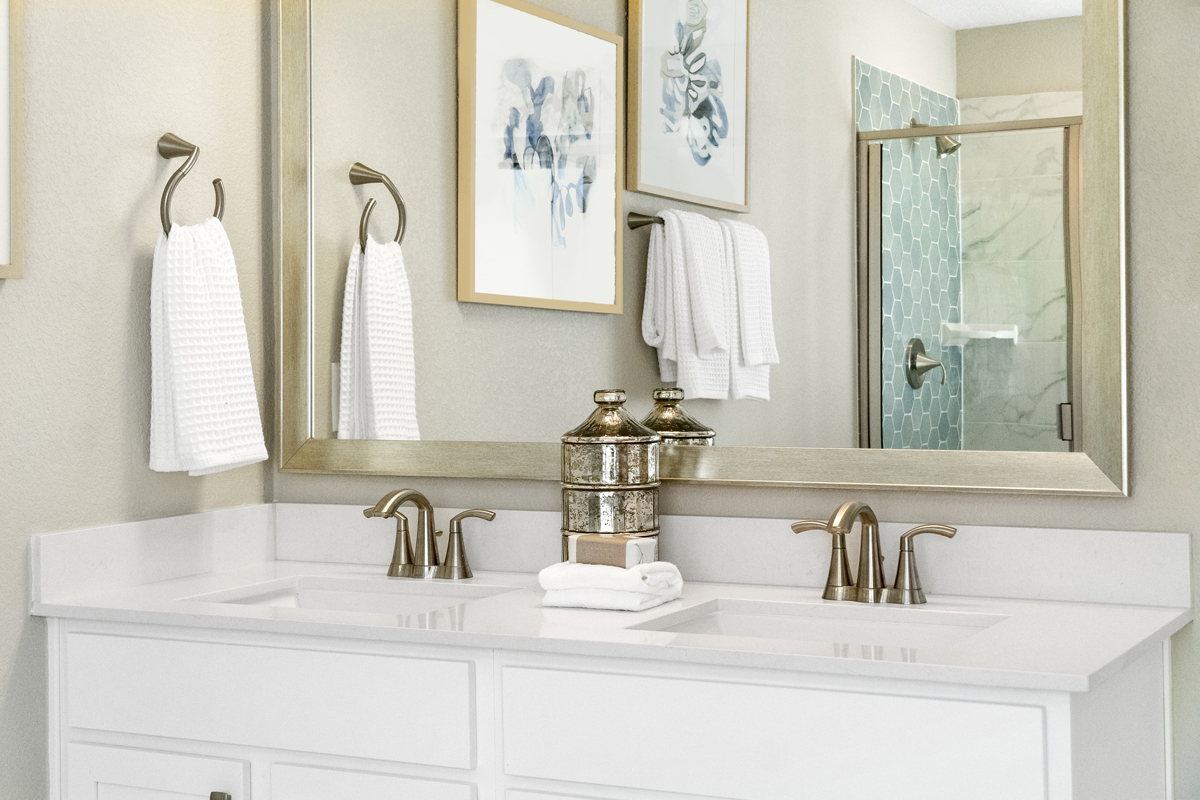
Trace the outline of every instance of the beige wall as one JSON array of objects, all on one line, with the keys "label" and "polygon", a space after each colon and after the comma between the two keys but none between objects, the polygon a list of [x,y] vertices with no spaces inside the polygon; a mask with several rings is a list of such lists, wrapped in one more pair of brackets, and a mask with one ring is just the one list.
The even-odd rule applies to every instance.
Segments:
[{"label": "beige wall", "polygon": [[1081,17],[1063,18],[957,31],[957,97],[962,98],[1082,90],[1082,56]]},{"label": "beige wall", "polygon": [[264,12],[261,4],[230,0],[26,0],[24,36],[26,97],[25,210],[25,279],[0,282],[0,597],[0,799],[27,800],[46,796],[45,624],[28,616],[28,541],[33,533],[260,502],[265,499],[265,465],[201,479],[151,473],[147,468],[149,380],[148,301],[152,249],[159,232],[158,199],[171,169],[153,150],[157,137],[168,129],[202,146],[200,161],[176,193],[176,219],[197,222],[212,211],[212,177],[223,177],[227,196],[225,221],[238,263],[261,402],[266,396],[263,383],[265,258],[264,156]]},{"label": "beige wall", "polygon": [[[359,160],[392,176],[410,209],[404,251],[413,297],[419,423],[425,439],[552,441],[587,417],[594,389],[617,385],[629,391],[629,409],[639,417],[649,411],[651,390],[660,384],[654,350],[642,342],[640,330],[649,230],[624,233],[624,315],[616,316],[456,302],[456,33],[454,4],[443,0],[317,0],[313,3],[314,147],[316,214],[318,432],[329,435],[329,363],[338,359],[342,295],[347,262],[366,195],[381,198],[372,223],[375,237],[391,237],[396,227],[393,203],[378,186],[365,193],[348,184],[347,168]],[[693,208],[714,217],[736,217],[761,227],[770,240],[780,365],[772,369],[772,402],[693,401],[687,408],[718,431],[723,443],[851,447],[855,442],[856,315],[853,273],[855,208],[851,56],[859,58],[953,96],[955,33],[900,0],[864,0],[855,4],[810,0],[754,0],[751,24],[750,155],[750,215]],[[625,34],[624,0],[535,0],[536,4],[614,33]],[[687,205],[627,191],[625,209],[648,213]]]}]

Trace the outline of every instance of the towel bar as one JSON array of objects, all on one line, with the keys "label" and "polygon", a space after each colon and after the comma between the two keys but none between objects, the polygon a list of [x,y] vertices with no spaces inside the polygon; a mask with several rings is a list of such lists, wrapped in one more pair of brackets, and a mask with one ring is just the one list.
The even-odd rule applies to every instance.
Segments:
[{"label": "towel bar", "polygon": [[[157,143],[158,152],[163,159],[186,157],[184,164],[168,179],[160,203],[160,217],[164,233],[169,235],[171,226],[170,205],[175,189],[183,177],[187,175],[198,159],[199,147],[169,132],[161,136]],[[222,182],[219,178],[212,181],[216,197],[214,215],[219,220],[223,217],[224,195]]]},{"label": "towel bar", "polygon": [[[384,185],[392,195],[397,205],[399,216],[398,226],[395,241],[398,245],[402,242],[406,228],[406,206],[400,194],[391,180],[384,174],[368,167],[357,161],[351,166],[349,174],[350,182],[354,185],[362,185],[372,183],[379,183]],[[369,199],[360,218],[359,239],[361,249],[365,254],[369,218],[376,204],[375,199]]]},{"label": "towel bar", "polygon": [[635,212],[630,212],[627,216],[627,224],[630,230],[635,230],[647,226],[655,224],[664,225],[664,219],[660,216],[651,216],[642,214]]}]

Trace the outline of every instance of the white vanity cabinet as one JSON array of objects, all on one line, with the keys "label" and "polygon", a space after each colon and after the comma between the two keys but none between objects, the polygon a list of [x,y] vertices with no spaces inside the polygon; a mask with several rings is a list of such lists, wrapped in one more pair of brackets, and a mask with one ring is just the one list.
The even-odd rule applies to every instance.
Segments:
[{"label": "white vanity cabinet", "polygon": [[1091,692],[1076,694],[639,659],[629,659],[56,618],[50,620],[52,797],[68,800],[206,800],[214,790],[238,800],[391,800],[395,798],[533,800],[709,797],[736,800],[834,797],[846,792],[895,800],[1042,800],[1165,797],[1162,648],[1154,646]]}]

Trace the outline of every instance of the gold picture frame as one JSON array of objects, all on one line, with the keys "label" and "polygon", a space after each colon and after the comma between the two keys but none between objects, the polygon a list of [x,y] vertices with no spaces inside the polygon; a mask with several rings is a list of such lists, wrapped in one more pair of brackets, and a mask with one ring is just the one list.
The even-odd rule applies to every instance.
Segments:
[{"label": "gold picture frame", "polygon": [[664,0],[629,0],[628,11],[629,62],[628,69],[628,105],[626,116],[628,121],[627,180],[630,190],[732,212],[747,213],[751,211],[750,202],[749,151],[751,138],[749,93],[750,79],[750,45],[749,30],[751,0],[728,0],[744,6],[743,24],[745,52],[741,79],[735,83],[741,87],[740,121],[744,128],[740,150],[743,202],[733,202],[656,184],[647,179],[641,160],[647,149],[642,139],[642,123],[647,121],[642,113],[642,83],[643,75],[642,54],[644,39],[645,6]]},{"label": "gold picture frame", "polygon": [[[624,110],[624,38],[519,0],[458,0],[458,254],[458,301],[467,302],[616,314],[623,314],[623,227],[621,223],[624,186],[623,166]],[[609,303],[486,292],[477,289],[477,151],[476,131],[478,92],[477,80],[478,26],[477,14],[481,2],[510,8],[614,45],[615,57],[613,124],[613,248],[614,270],[613,300]]]}]

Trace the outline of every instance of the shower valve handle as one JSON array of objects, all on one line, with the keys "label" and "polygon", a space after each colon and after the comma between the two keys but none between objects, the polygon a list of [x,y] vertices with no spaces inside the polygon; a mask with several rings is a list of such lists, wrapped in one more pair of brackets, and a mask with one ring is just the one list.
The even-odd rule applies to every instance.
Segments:
[{"label": "shower valve handle", "polygon": [[916,390],[923,386],[926,373],[935,368],[941,368],[941,386],[946,384],[946,369],[942,362],[931,358],[925,355],[926,351],[922,340],[918,337],[913,337],[907,344],[905,355],[905,369],[907,381],[910,387]]}]

